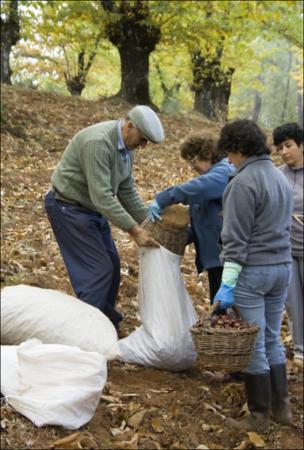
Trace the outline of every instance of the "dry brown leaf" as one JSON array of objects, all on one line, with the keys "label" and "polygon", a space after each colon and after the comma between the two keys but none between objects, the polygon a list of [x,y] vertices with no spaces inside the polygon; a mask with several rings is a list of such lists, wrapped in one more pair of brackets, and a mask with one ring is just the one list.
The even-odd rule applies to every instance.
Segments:
[{"label": "dry brown leaf", "polygon": [[116,428],[110,428],[111,433],[114,437],[120,434],[130,430],[128,427],[126,429],[126,422],[127,421],[123,420],[120,426]]},{"label": "dry brown leaf", "polygon": [[203,402],[203,404],[206,410],[211,411],[216,413],[217,411],[215,407],[206,402]]},{"label": "dry brown leaf", "polygon": [[139,397],[139,394],[133,393],[123,393],[125,394],[121,394],[121,397],[125,398],[126,396],[126,398],[135,397]]},{"label": "dry brown leaf", "polygon": [[243,440],[238,446],[234,447],[234,450],[243,450],[247,449],[249,443],[247,442],[249,441]]},{"label": "dry brown leaf", "polygon": [[140,409],[142,409],[142,405],[141,404],[137,402],[131,401],[128,405],[128,409],[130,413],[130,415],[136,412]]},{"label": "dry brown leaf", "polygon": [[6,423],[9,422],[5,419],[4,419],[2,420],[1,421],[1,431],[6,429]]},{"label": "dry brown leaf", "polygon": [[121,430],[120,428],[110,428],[110,431],[113,437],[115,437],[121,434],[129,431],[131,429],[127,427],[125,430]]},{"label": "dry brown leaf", "polygon": [[138,443],[139,435],[136,433],[129,441],[125,441],[115,442],[115,449],[124,449],[133,450],[137,450],[138,446]]},{"label": "dry brown leaf", "polygon": [[210,388],[208,386],[202,385],[198,387],[200,388],[198,389],[205,391],[205,392],[209,392],[210,390]]},{"label": "dry brown leaf", "polygon": [[173,443],[171,447],[170,448],[170,449],[179,450],[187,450],[187,447],[186,447],[182,444],[180,442],[176,442],[174,443]]},{"label": "dry brown leaf", "polygon": [[119,397],[117,397],[110,395],[101,395],[100,398],[101,399],[109,403],[121,403],[121,401]]},{"label": "dry brown leaf", "polygon": [[176,403],[175,405],[173,405],[171,409],[172,413],[174,416],[176,418],[181,415],[181,411],[180,406],[179,407]]},{"label": "dry brown leaf", "polygon": [[59,449],[84,449],[82,448],[98,449],[99,447],[97,443],[89,433],[77,432],[58,440],[54,441],[50,446],[50,448]]},{"label": "dry brown leaf", "polygon": [[141,438],[138,444],[140,449],[142,448],[152,450],[161,450],[163,447],[156,441],[155,440],[145,436]]},{"label": "dry brown leaf", "polygon": [[252,443],[253,444],[255,448],[261,448],[265,447],[265,443],[263,439],[262,439],[260,435],[255,432],[248,432],[247,435],[248,433],[250,443]]},{"label": "dry brown leaf", "polygon": [[292,341],[292,336],[290,335],[285,335],[284,339],[283,337],[283,342],[284,344],[291,343]]},{"label": "dry brown leaf", "polygon": [[[65,146],[63,140],[68,141],[78,131],[88,125],[117,117],[123,117],[128,107],[108,103],[106,99],[96,103],[74,98],[55,96],[34,90],[28,90],[2,85],[2,97],[10,126],[23,127],[27,136],[26,141],[7,133],[1,133],[2,161],[2,241],[2,266],[1,279],[4,285],[24,283],[52,289],[58,289],[74,295],[56,242],[43,207],[43,198],[49,187],[51,175],[57,165]],[[202,421],[209,423],[216,413],[200,407],[203,400],[214,406],[214,401],[223,407],[224,414],[231,415],[231,406],[243,405],[244,399],[244,389],[242,384],[213,385],[199,376],[197,372],[189,376],[181,374],[172,380],[166,373],[143,368],[137,365],[111,362],[113,369],[109,374],[110,381],[102,394],[113,397],[110,401],[102,400],[89,427],[93,437],[97,436],[106,447],[112,427],[121,428],[120,422],[144,408],[148,408],[152,418],[151,407],[155,406],[168,413],[164,418],[165,434],[154,432],[148,420],[143,423],[149,425],[149,433],[145,434],[146,442],[134,441],[138,448],[155,448],[150,438],[161,443],[161,448],[169,448],[171,443],[180,440],[178,447],[195,447],[197,442],[191,442],[192,433],[202,437],[208,432],[201,428]],[[179,143],[189,133],[200,131],[210,124],[200,119],[184,116],[178,119],[167,116],[162,116],[166,130],[166,142],[164,146],[151,144],[148,151],[136,152],[134,174],[140,194],[145,202],[151,202],[155,193],[175,183],[183,183],[193,177],[193,173],[180,158]],[[126,232],[111,226],[114,239],[117,243],[122,263],[122,274],[119,298],[119,305],[125,317],[121,328],[130,334],[138,324],[137,316],[138,306],[135,296],[138,285],[139,260],[136,247]],[[3,404],[0,414],[9,421],[4,423],[3,448],[13,449],[28,446],[44,448],[70,431],[63,432],[57,427],[50,426],[38,428]],[[302,441],[301,407],[302,387],[299,383],[301,369],[296,368],[291,360],[292,349],[286,314],[282,329],[282,337],[289,350],[287,367],[291,380],[291,397],[295,418],[294,427],[285,427],[281,440],[276,432],[267,437],[267,446],[275,448],[280,443],[285,450],[290,444],[299,449]],[[195,268],[195,249],[192,245],[187,247],[182,265],[189,270],[183,270],[183,276],[197,312],[208,314],[210,304],[207,272],[197,276]],[[115,441],[126,442],[122,447],[130,449],[134,432],[140,435],[143,425],[138,430],[124,428],[122,432],[111,438],[113,448],[117,448]],[[229,448],[231,441],[227,438],[228,430],[221,434],[208,433],[208,448]],[[193,422],[193,430],[179,428],[178,417],[184,418],[185,424]],[[195,401],[202,394],[207,394],[198,402],[199,412],[193,414]],[[245,433],[239,441],[246,438],[249,448],[254,448]],[[61,149],[56,153],[50,153],[59,143]],[[175,387],[174,393],[171,397],[167,387]],[[198,387],[203,383],[209,388],[209,392]],[[138,393],[139,397],[133,396],[125,394],[131,392]],[[163,170],[169,164],[171,170]],[[162,415],[159,411],[153,418]],[[136,407],[130,400],[138,402]],[[78,444],[84,446],[84,440]],[[56,141],[59,134],[61,141]],[[155,392],[148,390],[155,387]]]},{"label": "dry brown leaf", "polygon": [[140,427],[140,426],[143,422],[146,414],[147,414],[148,410],[146,409],[144,409],[137,412],[130,417],[128,418],[127,422],[128,426],[129,426],[136,429]]},{"label": "dry brown leaf", "polygon": [[[225,416],[217,410],[218,405],[213,406],[206,402],[203,402],[203,404],[206,410],[209,411],[210,411],[217,415],[223,419],[225,419]],[[225,410],[224,411],[225,413]]]},{"label": "dry brown leaf", "polygon": [[162,388],[160,389],[151,389],[147,390],[150,392],[157,393],[169,393],[173,391],[175,389],[169,388]]},{"label": "dry brown leaf", "polygon": [[208,432],[214,429],[213,428],[211,425],[204,423],[203,422],[202,427],[203,431],[207,431]]},{"label": "dry brown leaf", "polygon": [[249,415],[250,413],[250,411],[249,411],[247,402],[245,402],[242,407],[240,411],[241,415],[241,416],[245,416],[245,417]]},{"label": "dry brown leaf", "polygon": [[154,431],[158,433],[161,433],[165,431],[161,418],[157,417],[155,417],[151,419],[151,425]]}]

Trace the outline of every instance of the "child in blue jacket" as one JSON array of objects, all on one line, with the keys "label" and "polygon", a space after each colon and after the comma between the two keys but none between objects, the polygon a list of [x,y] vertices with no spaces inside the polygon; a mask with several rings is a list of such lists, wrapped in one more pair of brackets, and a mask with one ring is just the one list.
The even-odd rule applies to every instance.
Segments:
[{"label": "child in blue jacket", "polygon": [[196,266],[199,273],[207,269],[208,275],[211,301],[221,285],[222,265],[219,259],[220,248],[218,243],[223,223],[222,212],[222,195],[227,184],[229,175],[235,169],[228,161],[224,154],[219,154],[216,150],[216,138],[211,132],[206,132],[199,135],[191,135],[180,145],[181,157],[190,163],[194,170],[201,175],[185,183],[170,187],[156,194],[155,198],[149,206],[149,216],[151,221],[160,220],[164,208],[170,205],[179,203],[189,205],[191,224],[188,243],[193,242],[196,250]]}]

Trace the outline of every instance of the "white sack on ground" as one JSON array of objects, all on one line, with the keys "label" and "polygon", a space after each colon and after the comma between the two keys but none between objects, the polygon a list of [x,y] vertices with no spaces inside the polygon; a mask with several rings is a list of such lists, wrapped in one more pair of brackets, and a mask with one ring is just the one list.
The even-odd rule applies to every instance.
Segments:
[{"label": "white sack on ground", "polygon": [[17,352],[18,346],[13,345],[7,346],[1,345],[1,392],[4,396],[8,395],[12,395],[16,394],[19,385],[18,370],[18,357]]},{"label": "white sack on ground", "polygon": [[183,370],[191,366],[197,357],[192,340],[190,329],[197,319],[191,298],[187,292],[181,275],[180,264],[181,257],[170,252],[161,246],[160,249],[151,249],[145,248],[140,250],[139,290],[138,294],[139,300],[139,309],[142,325],[126,338],[118,341],[123,361],[130,363],[137,363],[142,365],[170,370]]},{"label": "white sack on ground", "polygon": [[94,414],[107,378],[107,362],[105,357],[96,352],[87,352],[75,347],[52,344],[42,344],[38,339],[34,339],[17,346],[1,346],[1,391],[7,402],[17,411],[28,418],[37,426],[52,425],[59,425],[71,430],[77,429],[90,421]]},{"label": "white sack on ground", "polygon": [[100,353],[108,359],[113,359],[119,355],[118,339],[116,330],[111,321],[98,309],[74,297],[59,291],[23,285],[5,287],[1,292],[1,345],[18,345],[31,338],[36,338],[47,344],[59,344],[75,346],[87,351],[95,351]]}]

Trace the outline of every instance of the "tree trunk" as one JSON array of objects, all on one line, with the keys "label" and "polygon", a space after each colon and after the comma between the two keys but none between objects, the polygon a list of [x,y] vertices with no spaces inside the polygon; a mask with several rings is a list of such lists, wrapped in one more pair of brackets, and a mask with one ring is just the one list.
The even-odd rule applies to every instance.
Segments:
[{"label": "tree trunk", "polygon": [[64,75],[66,82],[67,87],[72,96],[80,96],[86,84],[86,78],[88,70],[86,72],[84,65],[84,56],[85,52],[83,51],[78,54],[77,73],[78,74],[71,74],[68,67],[67,69],[64,73]]},{"label": "tree trunk", "polygon": [[18,0],[10,0],[8,9],[9,8],[7,16],[4,20],[1,16],[1,82],[7,84],[11,84],[11,77],[12,71],[11,71],[9,59],[10,59],[11,48],[17,43],[20,38],[20,28],[18,10]]},{"label": "tree trunk", "polygon": [[261,110],[262,104],[262,98],[261,94],[257,91],[255,91],[254,105],[253,110],[251,116],[252,120],[256,122],[258,121]]},{"label": "tree trunk", "polygon": [[66,60],[66,64],[67,70],[63,73],[65,78],[67,87],[72,96],[80,96],[87,83],[87,76],[94,59],[96,55],[98,46],[102,35],[102,33],[99,33],[96,38],[94,47],[88,54],[88,59],[85,65],[85,50],[80,51],[78,54],[77,69],[77,73],[72,73],[72,70],[70,68],[67,55],[64,48],[63,49],[65,56]]},{"label": "tree trunk", "polygon": [[149,91],[149,54],[151,53],[144,49],[141,51],[140,45],[135,51],[127,45],[119,47],[119,51],[121,62],[121,85],[120,96],[127,101],[131,103],[144,104],[151,104],[151,101]]},{"label": "tree trunk", "polygon": [[10,84],[11,84],[11,76],[12,72],[10,67],[9,58],[10,60],[11,45],[6,42],[2,41],[1,46],[1,83]]},{"label": "tree trunk", "polygon": [[298,122],[299,126],[303,129],[303,93],[297,92],[297,108]]},{"label": "tree trunk", "polygon": [[225,121],[228,115],[228,106],[231,90],[231,82],[234,69],[232,68],[225,72],[220,68],[220,60],[222,49],[218,48],[217,57],[210,59],[202,56],[200,51],[197,51],[192,54],[193,76],[193,83],[192,88],[195,94],[194,109],[210,119]]},{"label": "tree trunk", "polygon": [[285,118],[285,115],[287,108],[289,94],[290,78],[290,72],[292,64],[292,54],[293,53],[289,52],[289,57],[287,71],[287,78],[286,89],[283,104],[281,119],[282,124],[283,123]]},{"label": "tree trunk", "polygon": [[69,79],[66,77],[66,73],[64,73],[67,87],[68,90],[72,96],[81,96],[81,94],[84,88],[85,88],[86,82],[81,75],[76,75]]},{"label": "tree trunk", "polygon": [[149,6],[148,2],[138,0],[133,3],[126,1],[121,1],[118,8],[114,2],[109,0],[101,2],[105,10],[115,13],[117,19],[109,22],[106,28],[106,32],[109,39],[118,49],[121,62],[121,87],[118,95],[130,103],[152,105],[149,90],[149,56],[159,41],[161,35],[159,27],[152,24],[149,20]]}]

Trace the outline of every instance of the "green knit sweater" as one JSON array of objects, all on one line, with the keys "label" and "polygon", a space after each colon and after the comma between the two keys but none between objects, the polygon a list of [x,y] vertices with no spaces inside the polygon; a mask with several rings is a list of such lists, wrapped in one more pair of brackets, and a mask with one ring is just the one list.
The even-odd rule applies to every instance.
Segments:
[{"label": "green knit sweater", "polygon": [[80,204],[87,209],[100,213],[121,229],[128,230],[137,223],[141,223],[147,217],[147,210],[137,192],[132,174],[133,156],[133,151],[128,152],[128,158],[124,160],[121,153],[118,149],[118,121],[106,121],[86,128],[77,133],[66,148],[61,159],[52,176],[52,184],[63,196]]}]

